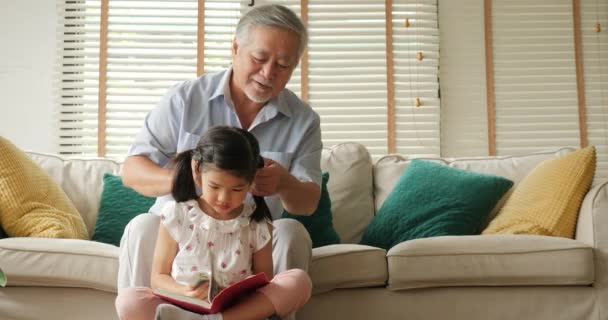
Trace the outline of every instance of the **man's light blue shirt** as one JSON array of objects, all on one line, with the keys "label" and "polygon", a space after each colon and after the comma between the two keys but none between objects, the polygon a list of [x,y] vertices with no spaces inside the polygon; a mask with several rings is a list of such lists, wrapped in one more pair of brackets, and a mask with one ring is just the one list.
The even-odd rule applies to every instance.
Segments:
[{"label": "man's light blue shirt", "polygon": [[[177,153],[194,148],[207,130],[215,126],[224,125],[242,128],[230,96],[229,84],[232,68],[218,73],[205,75],[197,79],[180,83],[168,90],[157,106],[146,116],[144,125],[137,135],[135,141],[129,148],[128,155],[139,155],[146,156],[164,168]],[[319,115],[288,89],[284,89],[277,97],[270,100],[259,112],[248,130],[258,139],[262,156],[279,162],[295,177],[301,181],[311,181],[321,185],[320,159],[322,150],[320,123]],[[265,197],[274,219],[280,217],[283,208],[278,196]],[[171,194],[159,197],[150,212],[158,214],[164,203],[172,199]]]}]

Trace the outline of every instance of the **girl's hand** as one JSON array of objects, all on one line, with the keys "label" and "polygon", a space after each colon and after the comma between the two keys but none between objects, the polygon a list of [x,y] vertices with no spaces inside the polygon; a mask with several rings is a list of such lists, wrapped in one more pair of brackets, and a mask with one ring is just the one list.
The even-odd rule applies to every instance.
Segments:
[{"label": "girl's hand", "polygon": [[204,300],[206,300],[208,296],[209,286],[209,281],[204,281],[204,282],[194,287],[190,286],[184,286],[185,290],[184,289],[183,295],[190,297],[199,299]]}]

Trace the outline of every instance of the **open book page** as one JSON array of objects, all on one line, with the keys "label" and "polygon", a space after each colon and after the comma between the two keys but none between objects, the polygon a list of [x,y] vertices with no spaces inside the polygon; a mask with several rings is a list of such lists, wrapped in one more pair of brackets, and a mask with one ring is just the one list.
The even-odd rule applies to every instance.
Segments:
[{"label": "open book page", "polygon": [[[153,290],[154,294],[169,302],[182,307],[187,310],[196,309],[207,310],[211,308],[211,303],[206,299],[200,299],[186,296],[178,294],[159,288]],[[186,304],[188,305],[181,305]]]},{"label": "open book page", "polygon": [[[261,272],[259,274],[252,275],[221,290],[218,294],[214,296],[210,294],[212,298],[211,302],[204,300],[188,297],[158,289],[153,290],[154,294],[166,301],[190,311],[202,314],[215,313],[221,312],[233,305],[243,298],[269,283],[269,281],[265,273]],[[210,292],[214,285],[210,286]]]}]

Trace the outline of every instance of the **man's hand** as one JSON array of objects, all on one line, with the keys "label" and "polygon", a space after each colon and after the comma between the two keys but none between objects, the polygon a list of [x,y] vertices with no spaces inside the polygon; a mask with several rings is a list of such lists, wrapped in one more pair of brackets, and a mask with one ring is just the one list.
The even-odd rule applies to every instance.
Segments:
[{"label": "man's hand", "polygon": [[320,186],[313,182],[302,182],[290,174],[288,170],[279,163],[270,159],[264,158],[265,163],[263,168],[258,169],[251,192],[256,196],[263,196],[278,195],[285,210],[293,214],[306,215],[311,215],[316,210],[320,195]]},{"label": "man's hand", "polygon": [[282,165],[275,161],[270,159],[264,158],[264,167],[259,169],[256,174],[252,191],[252,194],[256,196],[271,196],[281,191],[283,181],[290,174]]}]

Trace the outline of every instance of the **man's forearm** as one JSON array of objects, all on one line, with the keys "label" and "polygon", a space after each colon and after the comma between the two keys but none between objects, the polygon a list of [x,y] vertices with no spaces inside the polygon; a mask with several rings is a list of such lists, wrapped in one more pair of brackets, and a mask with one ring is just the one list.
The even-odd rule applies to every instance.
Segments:
[{"label": "man's forearm", "polygon": [[285,209],[292,214],[309,216],[313,214],[317,207],[319,201],[321,189],[315,182],[302,182],[291,175],[289,175],[287,180],[281,191],[278,194]]},{"label": "man's forearm", "polygon": [[146,157],[142,156],[129,156],[123,164],[121,175],[124,185],[133,189],[139,193],[151,197],[156,197],[168,194],[171,192],[173,178],[173,174],[172,170],[159,167],[158,165]]}]

